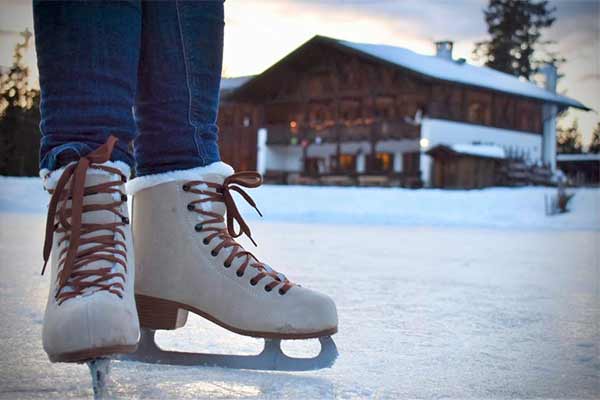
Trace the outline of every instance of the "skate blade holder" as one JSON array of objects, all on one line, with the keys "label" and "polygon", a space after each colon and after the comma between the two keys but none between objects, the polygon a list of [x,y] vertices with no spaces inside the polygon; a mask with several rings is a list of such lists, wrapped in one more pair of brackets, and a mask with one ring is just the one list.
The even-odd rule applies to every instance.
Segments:
[{"label": "skate blade holder", "polygon": [[162,350],[155,342],[155,330],[142,328],[140,341],[135,352],[123,355],[118,358],[127,361],[135,361],[147,363],[183,366],[207,366],[238,369],[280,371],[303,371],[316,370],[331,367],[334,363],[338,356],[337,348],[332,338],[328,336],[318,338],[321,346],[319,354],[311,358],[297,358],[286,355],[281,348],[281,339],[265,339],[265,347],[258,355],[228,355],[182,352]]}]

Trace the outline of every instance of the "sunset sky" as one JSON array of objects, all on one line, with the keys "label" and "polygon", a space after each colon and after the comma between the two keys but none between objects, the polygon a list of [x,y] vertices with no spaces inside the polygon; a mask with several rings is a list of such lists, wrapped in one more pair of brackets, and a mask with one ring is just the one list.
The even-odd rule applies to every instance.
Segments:
[{"label": "sunset sky", "polygon": [[[471,55],[475,42],[486,38],[486,28],[482,11],[488,0],[388,0],[328,0],[322,1],[300,0],[262,0],[258,1],[230,0],[225,3],[226,13],[224,72],[228,77],[259,73],[314,35],[319,34],[354,41],[387,44],[405,47],[422,54],[434,54],[433,41],[446,39],[455,41],[455,57],[463,57],[473,63]],[[551,2],[557,9],[557,20],[553,27],[545,33],[545,38],[558,41],[557,51],[568,60],[560,70],[565,76],[559,83],[559,91],[582,102],[595,110],[600,110],[600,0],[556,0]],[[26,28],[32,29],[31,1],[0,0],[0,65],[6,66],[11,63],[12,49],[19,38],[15,33]],[[571,111],[562,123],[569,123],[574,118],[578,118],[586,143],[600,116],[597,111],[586,112]],[[27,59],[30,64],[36,64],[33,50]]]}]

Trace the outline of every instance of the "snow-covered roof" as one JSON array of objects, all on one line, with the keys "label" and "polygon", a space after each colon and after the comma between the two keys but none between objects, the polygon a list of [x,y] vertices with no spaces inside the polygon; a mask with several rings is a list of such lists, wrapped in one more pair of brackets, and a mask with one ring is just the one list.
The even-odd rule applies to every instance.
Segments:
[{"label": "snow-covered roof", "polygon": [[506,158],[506,154],[504,149],[500,146],[488,145],[464,144],[455,144],[450,146],[452,150],[458,153],[471,155],[480,157],[489,158],[502,159]]},{"label": "snow-covered roof", "polygon": [[440,152],[445,153],[467,155],[475,157],[497,159],[505,159],[507,156],[505,151],[502,147],[495,145],[473,144],[463,144],[452,144],[454,145],[438,144],[427,151],[427,154],[434,155]]},{"label": "snow-covered roof", "polygon": [[578,101],[555,93],[540,87],[530,82],[521,80],[511,75],[486,67],[472,65],[466,62],[459,62],[438,57],[420,54],[404,48],[386,45],[359,43],[323,37],[317,37],[323,40],[331,40],[340,45],[396,65],[401,67],[432,78],[464,84],[550,102],[565,106],[578,108],[587,110],[588,108]]},{"label": "snow-covered roof", "polygon": [[229,91],[234,90],[241,86],[254,77],[256,75],[248,75],[250,76],[245,76],[226,78],[222,78],[221,81],[220,89],[223,91]]},{"label": "snow-covered roof", "polygon": [[557,161],[600,161],[600,154],[596,153],[581,153],[577,154],[557,154]]}]

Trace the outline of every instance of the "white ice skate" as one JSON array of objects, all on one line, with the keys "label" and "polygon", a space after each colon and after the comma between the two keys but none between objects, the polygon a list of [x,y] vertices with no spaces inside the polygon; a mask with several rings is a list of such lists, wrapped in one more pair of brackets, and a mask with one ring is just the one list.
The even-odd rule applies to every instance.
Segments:
[{"label": "white ice skate", "polygon": [[[230,166],[220,162],[206,167],[136,178],[128,184],[128,192],[133,194],[133,227],[136,257],[136,299],[142,332],[142,337],[138,350],[124,358],[137,361],[185,365],[207,365],[235,368],[269,370],[310,370],[332,366],[337,356],[337,350],[330,336],[337,331],[337,314],[334,302],[328,297],[292,283],[283,275],[257,259],[233,239],[245,233],[252,241],[250,230],[240,215],[232,197],[232,191],[236,191],[256,209],[255,203],[241,187],[258,187],[263,179],[255,172],[234,173]],[[154,331],[158,329],[176,329],[185,325],[188,312],[193,312],[229,330],[242,335],[265,338],[265,349],[257,356],[246,356],[205,354],[163,351],[154,343]],[[288,357],[280,350],[281,339],[305,339],[320,338],[321,352],[317,357],[304,359]],[[235,232],[234,221],[239,225],[239,231]]]},{"label": "white ice skate", "polygon": [[134,351],[139,339],[139,324],[135,304],[133,289],[135,269],[125,190],[125,184],[128,167],[122,163],[108,162],[116,139],[112,136],[107,143],[78,161],[54,172],[42,171],[45,187],[52,195],[49,206],[44,249],[44,260],[51,263],[51,285],[43,323],[43,345],[51,362],[89,362],[94,382],[102,383],[108,370],[108,363],[99,360]]}]

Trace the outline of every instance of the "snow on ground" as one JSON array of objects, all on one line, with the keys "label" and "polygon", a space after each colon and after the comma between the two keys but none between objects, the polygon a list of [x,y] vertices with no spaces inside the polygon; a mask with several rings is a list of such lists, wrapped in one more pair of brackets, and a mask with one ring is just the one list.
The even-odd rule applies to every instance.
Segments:
[{"label": "snow on ground", "polygon": [[[556,194],[556,189],[539,187],[513,188],[498,188],[464,191],[450,191],[431,189],[416,190],[392,188],[326,187],[265,185],[257,189],[247,190],[255,200],[266,221],[347,224],[369,224],[402,226],[468,227],[477,228],[600,230],[600,189],[570,189],[576,194],[571,204],[572,212],[552,217],[545,216],[544,197]],[[48,194],[43,191],[39,178],[22,178],[0,177],[0,212],[45,213]],[[256,212],[240,199],[237,204],[247,220],[259,219]]]},{"label": "snow on ground", "polygon": [[[251,192],[266,216],[264,221],[251,220],[253,235],[260,245],[254,252],[297,282],[330,294],[339,306],[340,330],[335,338],[341,356],[331,369],[300,373],[254,372],[213,368],[160,366],[116,361],[112,369],[111,392],[118,399],[270,398],[274,399],[419,398],[600,398],[600,240],[597,190],[578,190],[570,214],[554,217],[543,216],[543,195],[551,189],[495,189],[465,192],[427,190],[283,187],[267,187]],[[37,179],[3,178],[0,199],[0,321],[0,399],[58,399],[91,397],[91,381],[86,366],[49,363],[41,346],[41,330],[49,277],[39,277],[44,219],[43,193]],[[182,330],[159,333],[159,343],[165,348],[228,353],[253,353],[261,347],[260,340],[240,337],[194,316]],[[288,342],[283,348],[296,356],[316,352],[315,342]]]}]

